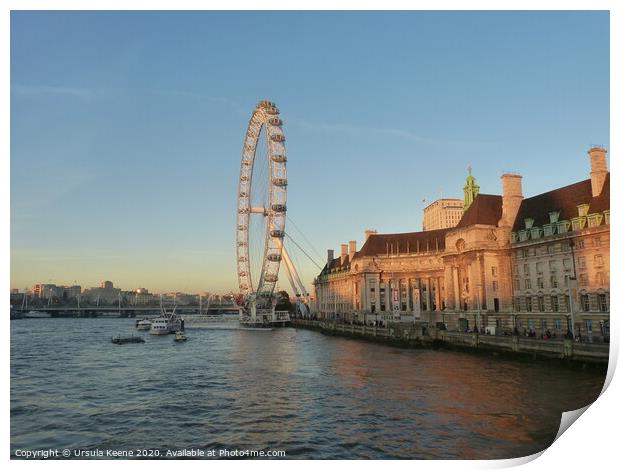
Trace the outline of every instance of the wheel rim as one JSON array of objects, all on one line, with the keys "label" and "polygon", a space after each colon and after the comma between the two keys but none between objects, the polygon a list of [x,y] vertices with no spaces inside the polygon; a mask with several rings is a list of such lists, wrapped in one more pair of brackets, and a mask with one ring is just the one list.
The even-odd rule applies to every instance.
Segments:
[{"label": "wheel rim", "polygon": [[[282,254],[282,243],[285,233],[287,186],[286,156],[285,141],[279,111],[274,103],[262,100],[256,107],[250,119],[244,141],[238,191],[237,226],[237,265],[239,288],[246,300],[253,301],[259,306],[270,306],[273,302],[273,292],[278,281],[278,275]],[[266,139],[266,157],[268,162],[267,181],[267,200],[263,207],[252,206],[252,191],[255,175],[256,154],[261,135]],[[261,256],[250,252],[250,217],[263,217],[265,221],[264,242],[262,253],[262,260],[253,260],[260,262],[260,274],[253,276],[251,267],[252,257]]]}]

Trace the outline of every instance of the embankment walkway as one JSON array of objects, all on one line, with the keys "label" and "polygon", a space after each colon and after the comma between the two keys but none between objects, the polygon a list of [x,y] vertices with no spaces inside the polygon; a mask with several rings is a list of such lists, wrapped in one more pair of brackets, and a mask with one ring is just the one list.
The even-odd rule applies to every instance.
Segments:
[{"label": "embankment walkway", "polygon": [[548,340],[531,338],[520,336],[499,336],[432,329],[412,324],[391,324],[386,327],[377,327],[326,321],[293,319],[290,326],[318,331],[325,334],[341,336],[389,344],[395,346],[413,348],[419,347],[453,349],[480,352],[502,353],[511,356],[535,358],[547,358],[571,362],[597,364],[605,367],[608,363],[609,343],[597,343],[577,342],[565,339],[552,339]]}]

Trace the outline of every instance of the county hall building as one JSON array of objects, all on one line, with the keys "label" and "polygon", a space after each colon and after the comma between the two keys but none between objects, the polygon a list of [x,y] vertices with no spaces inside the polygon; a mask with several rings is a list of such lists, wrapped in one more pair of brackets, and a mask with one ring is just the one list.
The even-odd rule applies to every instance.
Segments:
[{"label": "county hall building", "polygon": [[[460,204],[453,200],[443,204],[431,204],[424,214],[432,213],[433,221],[424,221],[423,227],[433,227],[436,220],[449,220],[448,227],[409,233],[382,234],[367,229],[363,245],[357,252],[356,241],[341,245],[340,256],[329,250],[327,263],[314,282],[317,315],[322,318],[352,321],[417,321],[432,325],[443,323],[450,329],[464,330],[478,328],[498,334],[515,330],[563,335],[574,325],[574,332],[590,339],[609,335],[610,181],[604,148],[594,147],[589,150],[590,178],[529,198],[523,198],[521,175],[502,174],[502,195],[481,194],[473,176],[467,176],[460,220],[452,216]],[[435,213],[443,207],[452,212],[446,216]]]}]

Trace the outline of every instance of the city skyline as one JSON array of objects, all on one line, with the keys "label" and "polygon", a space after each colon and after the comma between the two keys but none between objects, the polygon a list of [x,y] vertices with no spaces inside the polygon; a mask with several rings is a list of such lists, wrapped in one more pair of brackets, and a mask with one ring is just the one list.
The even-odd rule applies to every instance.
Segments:
[{"label": "city skyline", "polygon": [[[107,278],[120,285],[170,291],[237,290],[234,247],[235,196],[243,134],[254,105],[263,97],[279,103],[285,125],[289,163],[289,214],[314,246],[310,253],[322,264],[327,250],[354,238],[361,246],[365,228],[381,233],[420,230],[424,206],[440,197],[460,197],[469,164],[483,194],[500,194],[499,175],[509,169],[523,174],[526,197],[584,179],[589,145],[609,143],[609,17],[607,13],[356,13],[119,13],[13,12],[11,38],[11,287],[20,289],[41,282],[94,285]],[[298,252],[297,261],[308,288],[318,269]],[[274,58],[249,40],[259,27],[266,40],[275,43]],[[368,37],[370,26],[378,33]]]}]

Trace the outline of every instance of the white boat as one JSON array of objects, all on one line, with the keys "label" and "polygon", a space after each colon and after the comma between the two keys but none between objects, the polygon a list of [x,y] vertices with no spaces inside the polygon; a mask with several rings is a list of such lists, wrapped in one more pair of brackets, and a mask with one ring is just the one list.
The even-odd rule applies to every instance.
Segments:
[{"label": "white boat", "polygon": [[52,315],[46,312],[34,311],[30,311],[24,315],[24,318],[50,318],[51,316]]},{"label": "white boat", "polygon": [[136,327],[137,329],[142,331],[146,331],[150,330],[152,326],[152,322],[145,318],[136,322]]},{"label": "white boat", "polygon": [[175,306],[172,312],[167,312],[162,306],[162,315],[154,319],[151,323],[150,334],[157,335],[165,335],[179,331],[184,331],[184,322],[183,318],[175,314],[176,306]]},{"label": "white boat", "polygon": [[187,341],[187,337],[183,331],[180,330],[175,333],[175,341],[178,342]]}]

